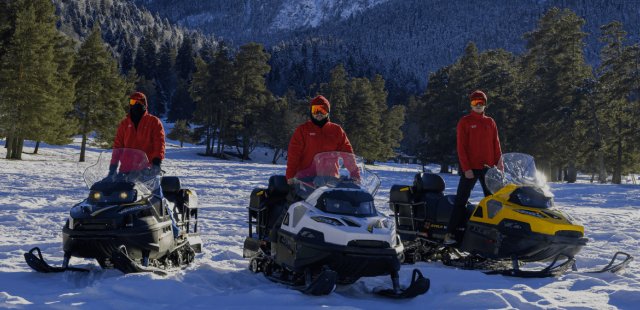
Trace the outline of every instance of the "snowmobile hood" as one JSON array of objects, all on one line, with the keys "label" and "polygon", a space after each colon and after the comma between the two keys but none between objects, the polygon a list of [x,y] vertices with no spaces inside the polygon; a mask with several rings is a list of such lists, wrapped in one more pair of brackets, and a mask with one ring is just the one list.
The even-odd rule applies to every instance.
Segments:
[{"label": "snowmobile hood", "polygon": [[[512,184],[506,186],[495,194],[487,197],[482,200],[476,208],[471,216],[470,221],[488,224],[497,226],[504,221],[515,221],[528,224],[532,232],[548,235],[574,235],[580,237],[584,236],[584,227],[576,220],[567,214],[557,209],[551,207],[531,206],[531,203],[536,200],[536,197],[532,197],[525,198],[527,192],[521,190],[527,186],[517,186]],[[523,201],[529,202],[524,205]],[[519,196],[518,200],[513,198]]]}]

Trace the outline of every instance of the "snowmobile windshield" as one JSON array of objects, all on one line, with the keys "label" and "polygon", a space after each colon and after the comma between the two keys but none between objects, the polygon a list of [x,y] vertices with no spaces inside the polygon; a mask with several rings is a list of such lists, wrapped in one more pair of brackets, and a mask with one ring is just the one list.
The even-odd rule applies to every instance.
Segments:
[{"label": "snowmobile windshield", "polygon": [[151,165],[148,160],[146,155],[142,150],[122,148],[123,149],[114,149],[111,151],[101,153],[97,163],[87,168],[83,175],[86,185],[91,189],[93,185],[99,182],[106,183],[119,183],[128,182],[134,184],[134,188],[139,193],[146,196],[159,191],[160,187],[160,178],[150,169]]},{"label": "snowmobile windshield", "polygon": [[310,166],[298,172],[295,177],[298,181],[296,184],[296,189],[299,196],[306,199],[314,191],[322,186],[348,188],[360,188],[374,196],[380,185],[380,180],[378,176],[365,168],[363,160],[352,153],[335,151],[337,152],[325,152],[316,154]]},{"label": "snowmobile windshield", "polygon": [[329,213],[345,215],[350,215],[358,217],[377,216],[377,212],[374,206],[373,197],[368,193],[361,191],[348,191],[334,190],[322,194],[318,200],[318,203],[316,207],[325,212]]},{"label": "snowmobile windshield", "polygon": [[486,185],[492,193],[495,193],[508,184],[513,184],[519,186],[529,186],[538,189],[547,197],[553,197],[553,194],[549,191],[549,187],[543,174],[537,170],[534,159],[531,155],[520,153],[507,153],[503,154],[497,166],[490,168],[487,172],[485,178]]}]

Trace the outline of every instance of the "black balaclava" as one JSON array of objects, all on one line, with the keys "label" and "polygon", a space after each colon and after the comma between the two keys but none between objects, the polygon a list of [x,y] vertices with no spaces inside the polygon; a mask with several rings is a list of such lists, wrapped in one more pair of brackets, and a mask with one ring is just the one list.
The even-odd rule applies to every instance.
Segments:
[{"label": "black balaclava", "polygon": [[316,120],[313,115],[313,114],[310,113],[311,121],[316,125],[321,128],[329,121],[329,117],[327,115],[327,117],[320,121]]},{"label": "black balaclava", "polygon": [[137,127],[140,121],[146,110],[146,108],[143,104],[139,103],[138,103],[131,107],[130,108],[130,116],[133,123],[137,130]]}]

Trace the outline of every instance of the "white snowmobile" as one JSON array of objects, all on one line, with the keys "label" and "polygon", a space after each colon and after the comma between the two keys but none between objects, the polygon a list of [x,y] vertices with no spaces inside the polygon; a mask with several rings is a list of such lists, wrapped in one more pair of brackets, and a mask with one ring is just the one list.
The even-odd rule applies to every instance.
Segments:
[{"label": "white snowmobile", "polygon": [[[116,268],[125,273],[136,272],[152,272],[165,275],[165,270],[186,265],[194,260],[195,253],[201,251],[202,242],[199,236],[197,223],[198,203],[196,192],[192,190],[181,187],[179,178],[168,176],[161,177],[150,169],[150,164],[145,153],[134,149],[115,149],[111,151],[102,153],[97,163],[84,171],[84,180],[90,190],[88,197],[70,209],[68,220],[63,228],[63,239],[64,259],[61,267],[50,266],[43,258],[40,250],[37,246],[24,255],[26,261],[31,268],[39,272],[88,271],[90,270],[69,266],[71,257],[95,258],[102,268]],[[172,215],[181,233],[179,237],[175,239],[172,229]],[[112,175],[106,175],[111,164],[119,165],[119,171]]]},{"label": "white snowmobile", "polygon": [[362,277],[390,275],[393,283],[393,288],[376,290],[376,294],[396,298],[411,298],[428,292],[430,283],[418,270],[414,270],[411,283],[406,289],[401,288],[399,281],[400,258],[403,254],[403,245],[395,231],[394,222],[376,210],[373,198],[380,184],[379,177],[358,165],[354,154],[339,152],[328,152],[316,154],[311,167],[297,174],[294,188],[289,187],[284,176],[271,176],[268,188],[255,188],[251,195],[249,210],[249,236],[245,239],[243,256],[250,259],[250,270],[256,273],[261,272],[270,280],[288,285],[305,293],[313,295],[323,295],[331,293],[337,284],[352,284]]}]

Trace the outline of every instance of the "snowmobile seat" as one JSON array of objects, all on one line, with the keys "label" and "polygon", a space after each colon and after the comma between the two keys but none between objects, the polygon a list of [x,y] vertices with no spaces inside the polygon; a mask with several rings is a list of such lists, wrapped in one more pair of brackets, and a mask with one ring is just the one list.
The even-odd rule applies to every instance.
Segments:
[{"label": "snowmobile seat", "polygon": [[175,204],[180,197],[181,186],[179,177],[173,176],[164,176],[161,180],[161,186],[164,197]]},{"label": "snowmobile seat", "polygon": [[445,183],[442,177],[436,174],[428,173],[417,173],[414,178],[414,186],[416,193],[423,193],[427,192],[440,193],[444,192],[445,188]]},{"label": "snowmobile seat", "polygon": [[407,204],[413,203],[413,190],[410,186],[404,185],[392,185],[390,192],[390,202],[394,203],[398,203]]},{"label": "snowmobile seat", "polygon": [[283,175],[274,175],[269,178],[268,187],[268,192],[270,196],[285,196],[288,194],[289,190],[289,185],[288,185],[286,177]]},{"label": "snowmobile seat", "polygon": [[[437,207],[436,222],[449,222],[452,215],[453,210],[455,203],[456,195],[446,195],[438,202]],[[475,205],[467,202],[465,214],[461,215],[465,217],[461,221],[461,223],[466,223],[467,221],[472,215],[475,209]]]},{"label": "snowmobile seat", "polygon": [[443,223],[448,223],[450,220],[452,215],[455,202],[455,195],[447,195],[438,201],[436,215],[436,222]]}]

